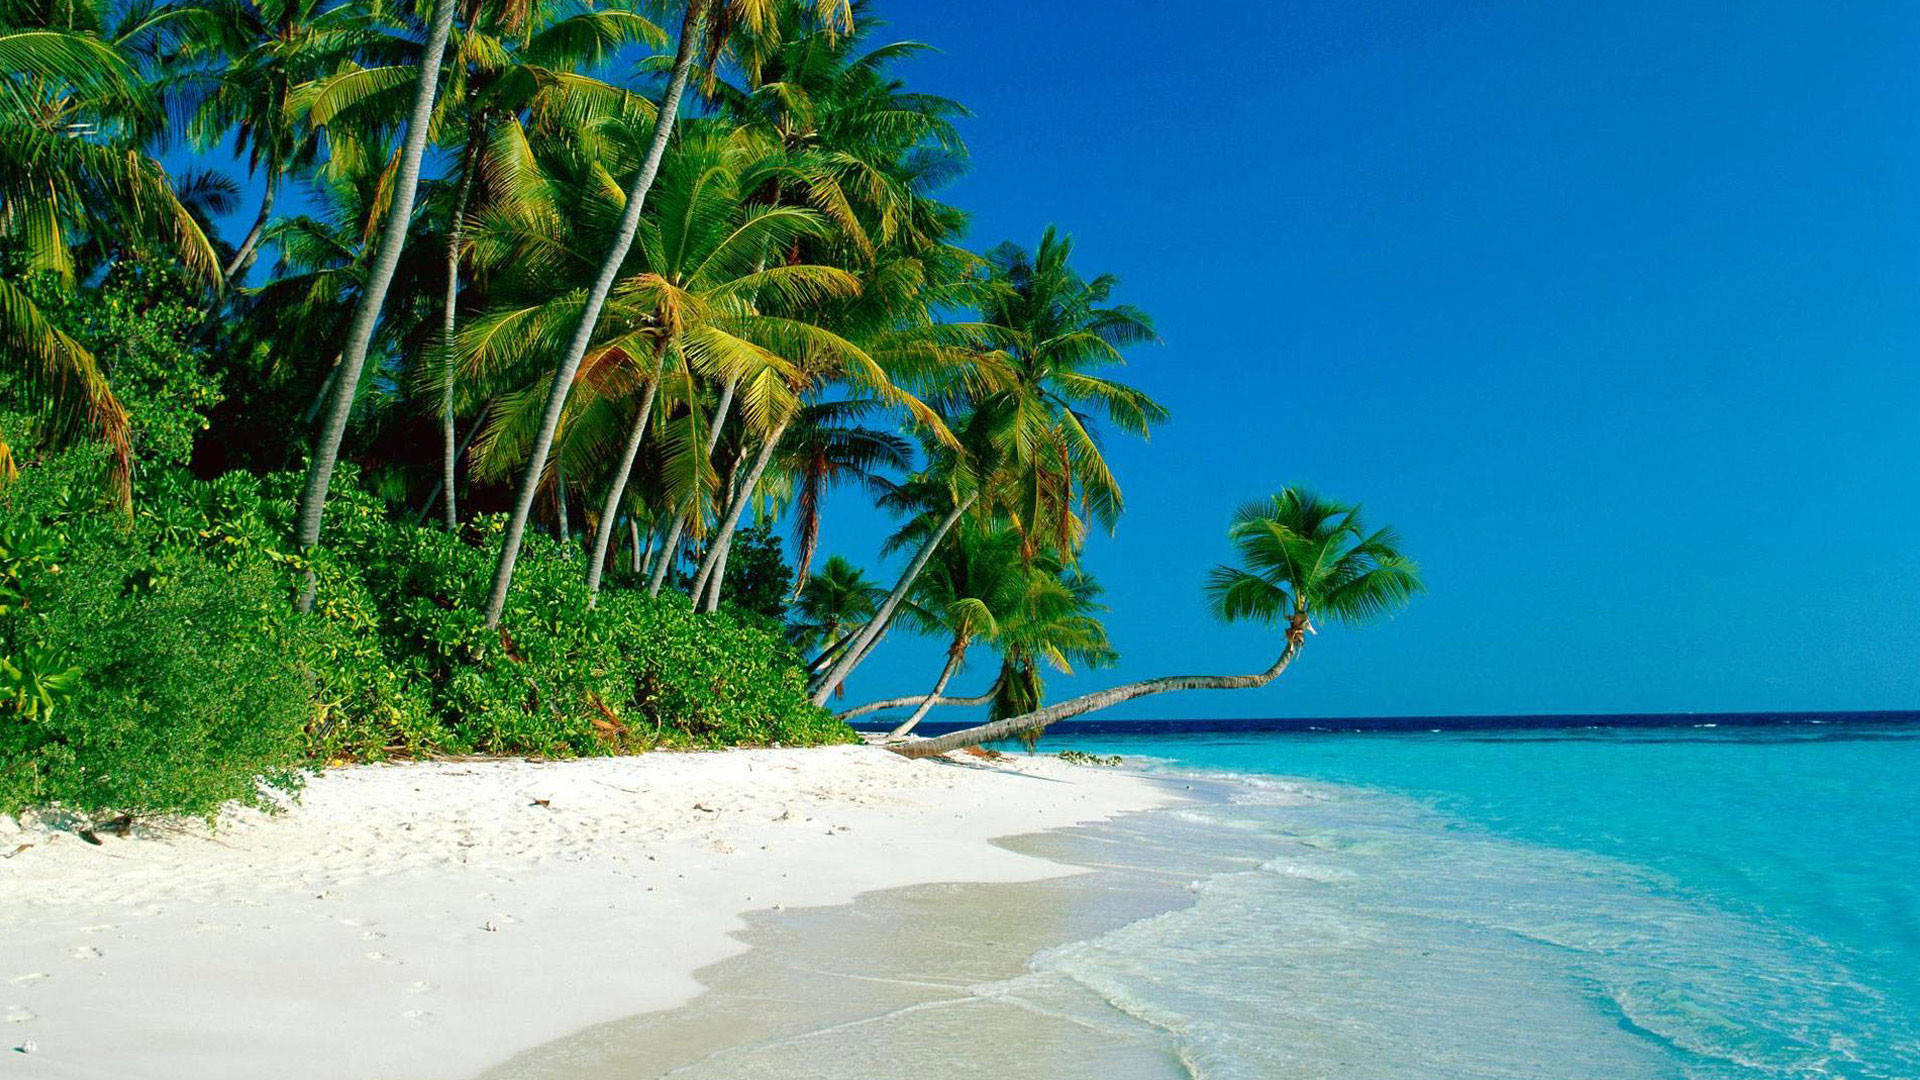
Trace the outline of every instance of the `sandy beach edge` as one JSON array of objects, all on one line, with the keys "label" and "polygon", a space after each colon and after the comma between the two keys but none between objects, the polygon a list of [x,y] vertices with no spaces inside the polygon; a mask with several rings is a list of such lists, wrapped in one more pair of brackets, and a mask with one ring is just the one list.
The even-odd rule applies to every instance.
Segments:
[{"label": "sandy beach edge", "polygon": [[147,826],[95,846],[60,828],[1,825],[0,903],[0,1076],[170,1078],[465,1078],[518,1052],[608,1020],[683,1004],[703,989],[693,973],[744,948],[737,938],[745,912],[843,904],[866,892],[923,883],[1032,881],[1078,870],[1013,851],[991,841],[1165,806],[1177,796],[1141,774],[1033,756],[912,762],[869,746],[673,754],[560,762],[456,761],[348,767],[322,773],[286,814],[231,811],[217,826]]}]

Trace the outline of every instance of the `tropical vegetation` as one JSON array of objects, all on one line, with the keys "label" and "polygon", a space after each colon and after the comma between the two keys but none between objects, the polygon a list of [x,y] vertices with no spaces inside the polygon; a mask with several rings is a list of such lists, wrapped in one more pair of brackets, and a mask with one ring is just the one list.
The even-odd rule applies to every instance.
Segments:
[{"label": "tropical vegetation", "polygon": [[[1125,511],[1106,439],[1146,435],[1169,414],[1119,371],[1155,331],[1110,275],[1082,273],[1064,231],[975,252],[942,186],[965,167],[961,105],[904,81],[921,43],[887,41],[862,0],[531,0],[354,5],[315,0],[8,0],[0,9],[0,813],[53,802],[81,811],[211,813],[231,798],[270,806],[315,763],[443,753],[599,754],[663,747],[848,741],[846,718],[897,708],[897,738],[944,705],[989,705],[985,734],[901,743],[916,754],[978,738],[1030,737],[1051,720],[1164,689],[1270,682],[1295,656],[1314,619],[1357,621],[1393,610],[1420,587],[1391,533],[1362,531],[1356,511],[1289,488],[1233,526],[1247,565],[1214,577],[1218,613],[1284,624],[1282,660],[1263,676],[1154,679],[1047,706],[1046,678],[1115,662],[1083,549]],[[945,660],[919,694],[830,713],[852,675],[896,629],[939,639]],[[901,556],[890,579],[818,547],[834,490],[862,491],[900,520],[878,554]],[[947,692],[986,654],[994,676],[974,697]]]}]

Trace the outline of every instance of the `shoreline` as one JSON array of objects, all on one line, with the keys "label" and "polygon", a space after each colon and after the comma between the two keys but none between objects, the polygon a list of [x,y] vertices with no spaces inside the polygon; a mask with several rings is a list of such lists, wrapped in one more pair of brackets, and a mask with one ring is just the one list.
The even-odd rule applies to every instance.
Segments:
[{"label": "shoreline", "polygon": [[467,1077],[597,1025],[685,1005],[706,988],[694,973],[742,952],[747,913],[844,905],[867,893],[940,882],[1027,882],[1087,872],[991,842],[1171,805],[1179,796],[1147,776],[1034,756],[914,762],[866,745],[815,749],[747,750],[557,761],[452,761],[344,767],[314,777],[299,804],[280,816],[232,810],[213,832],[197,825],[146,825],[94,847],[72,833],[29,825],[1,836],[0,905],[0,1010],[6,1043],[8,1076],[163,1078]]},{"label": "shoreline", "polygon": [[[707,991],[677,1008],[622,1018],[521,1053],[475,1080],[627,1080],[664,1075],[700,1080],[825,1080],[943,1075],[1001,1080],[1056,1080],[1064,1076],[1123,1076],[1139,1080],[1191,1080],[1180,1035],[1046,969],[1050,955],[1094,946],[1115,932],[1193,907],[1209,878],[1259,864],[1234,837],[1177,809],[1156,809],[992,841],[995,845],[1077,871],[1028,881],[921,884],[868,892],[845,904],[788,912],[753,911],[739,937],[746,948],[697,973]],[[1198,783],[1179,807],[1199,807],[1224,799],[1224,793]]]}]

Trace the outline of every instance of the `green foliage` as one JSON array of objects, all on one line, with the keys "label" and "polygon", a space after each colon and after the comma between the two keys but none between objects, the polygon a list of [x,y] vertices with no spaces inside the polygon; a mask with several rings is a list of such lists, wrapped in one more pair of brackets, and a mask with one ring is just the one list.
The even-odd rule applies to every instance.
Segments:
[{"label": "green foliage", "polygon": [[263,804],[267,791],[297,788],[303,729],[310,714],[308,680],[297,659],[303,649],[286,616],[282,590],[265,564],[223,566],[196,548],[158,545],[150,519],[127,526],[71,493],[83,470],[62,462],[33,470],[9,499],[0,538],[0,574],[11,598],[0,624],[0,813],[53,802],[81,811],[212,813],[228,799]]},{"label": "green foliage", "polygon": [[311,560],[319,581],[316,618],[297,617],[289,606],[295,577],[309,564],[286,548],[299,476],[232,473],[202,482],[179,470],[156,471],[142,485],[131,522],[100,507],[93,475],[97,453],[70,453],[28,470],[0,506],[0,813],[53,802],[80,811],[213,813],[227,799],[263,803],[268,791],[296,788],[299,768],[310,763],[455,751],[563,756],[744,744],[804,745],[849,740],[850,730],[805,699],[804,677],[780,630],[756,612],[694,613],[686,598],[612,589],[589,611],[578,565],[546,537],[530,542],[503,632],[486,630],[477,605],[501,522],[483,518],[457,535],[401,523],[344,468],[327,510],[330,545]]},{"label": "green foliage", "polygon": [[220,380],[209,369],[207,352],[195,343],[205,312],[187,299],[195,295],[192,283],[176,263],[157,260],[117,263],[100,287],[71,291],[50,273],[30,277],[27,291],[49,322],[89,351],[130,417],[134,453],[142,466],[179,466],[188,463],[197,436],[208,427],[208,415],[221,399]]},{"label": "green foliage", "polygon": [[[336,554],[322,569],[317,611],[338,618],[334,584],[347,578],[341,549],[353,549],[395,648],[402,650],[432,691],[450,749],[559,755],[623,752],[661,746],[800,745],[847,740],[851,732],[824,711],[807,704],[797,660],[778,632],[751,613],[695,614],[684,595],[649,598],[636,589],[607,590],[590,610],[577,559],[564,558],[557,542],[545,536],[530,537],[500,630],[487,631],[477,588],[486,583],[502,520],[481,518],[456,535],[439,530],[369,522],[355,513],[356,498],[330,500],[328,526]],[[336,524],[336,506],[348,520]]]},{"label": "green foliage", "polygon": [[769,520],[738,530],[734,536],[723,580],[722,595],[728,604],[777,623],[785,618],[793,574],[784,557],[781,542]]},{"label": "green foliage", "polygon": [[1209,574],[1207,587],[1215,614],[1224,621],[1253,620],[1271,624],[1286,621],[1298,632],[1314,617],[1356,626],[1392,614],[1425,590],[1417,564],[1399,550],[1399,536],[1389,527],[1370,532],[1363,524],[1358,507],[1338,503],[1301,488],[1287,488],[1264,500],[1253,502],[1238,511],[1229,532],[1244,567],[1218,566]]}]

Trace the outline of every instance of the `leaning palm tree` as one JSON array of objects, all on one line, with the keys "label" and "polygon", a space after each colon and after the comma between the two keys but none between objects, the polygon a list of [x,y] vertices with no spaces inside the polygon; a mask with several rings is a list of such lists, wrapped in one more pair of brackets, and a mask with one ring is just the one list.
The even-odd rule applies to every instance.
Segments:
[{"label": "leaning palm tree", "polygon": [[968,414],[952,427],[968,432],[966,461],[952,461],[941,471],[949,490],[929,503],[926,538],[878,618],[816,684],[811,699],[820,705],[871,652],[892,613],[937,547],[963,514],[1001,515],[1019,524],[1029,556],[1045,551],[1067,554],[1077,550],[1085,534],[1084,516],[1111,529],[1122,507],[1121,492],[1094,434],[1093,408],[1119,428],[1144,436],[1168,412],[1144,392],[1101,374],[1104,368],[1122,363],[1124,347],[1154,339],[1150,318],[1133,306],[1109,303],[1118,279],[1108,274],[1085,280],[1071,265],[1072,242],[1049,227],[1033,255],[1010,243],[993,250],[979,295],[985,338],[1001,347],[978,352],[965,381],[952,395],[963,402]]},{"label": "leaning palm tree", "polygon": [[1398,537],[1387,527],[1370,533],[1362,526],[1358,508],[1333,502],[1300,488],[1289,488],[1240,510],[1228,532],[1245,566],[1216,566],[1207,583],[1215,615],[1227,622],[1250,620],[1283,627],[1280,656],[1263,672],[1241,675],[1176,675],[1131,682],[948,735],[895,746],[896,751],[910,757],[924,757],[990,741],[1031,735],[1058,721],[1142,697],[1178,690],[1258,688],[1273,682],[1295,660],[1316,619],[1358,625],[1392,614],[1424,589],[1417,566],[1400,552]]},{"label": "leaning palm tree", "polygon": [[[592,340],[603,309],[624,264],[673,129],[698,43],[705,37],[709,69],[724,49],[728,36],[737,26],[765,33],[772,28],[777,5],[766,0],[683,0],[683,13],[674,60],[657,110],[652,140],[625,193],[625,209],[595,281],[586,296],[576,328],[556,364],[541,421],[505,532],[486,606],[487,627],[497,626],[505,605],[528,516],[546,470],[546,460],[578,368]],[[829,26],[850,28],[851,15],[847,0],[815,0],[819,15]]]},{"label": "leaning palm tree", "polygon": [[909,623],[922,633],[948,637],[945,661],[931,690],[923,697],[914,711],[890,733],[890,737],[902,737],[914,728],[942,696],[976,640],[994,638],[1030,590],[1053,578],[1054,565],[1026,561],[1020,555],[1020,538],[1009,529],[964,528],[940,552],[915,584],[912,604],[904,608]]},{"label": "leaning palm tree", "polygon": [[[319,543],[328,488],[357,393],[359,380],[389,286],[398,266],[410,225],[444,52],[451,30],[457,0],[435,0],[420,61],[405,142],[398,158],[391,201],[379,244],[344,343],[326,410],[317,436],[297,514],[295,543],[307,551]],[[296,605],[302,613],[312,610],[316,578],[309,570]]]},{"label": "leaning palm tree", "polygon": [[[1117,657],[1098,614],[1107,608],[1099,599],[1102,589],[1094,579],[1078,567],[1062,567],[1053,557],[1041,556],[1029,561],[1019,554],[1019,537],[1007,530],[999,550],[1008,560],[997,576],[1020,582],[1021,587],[998,602],[991,636],[983,640],[1000,656],[999,671],[986,689],[977,695],[947,696],[945,686],[952,672],[945,672],[932,693],[891,698],[865,704],[840,714],[843,720],[892,708],[914,708],[918,711],[888,737],[903,736],[933,708],[990,705],[989,719],[999,719],[1038,709],[1044,690],[1043,666],[1071,676],[1078,667],[1095,668],[1110,666]],[[919,628],[927,620],[924,612],[910,610],[907,618]],[[935,574],[948,559],[949,551],[936,561]]]}]

